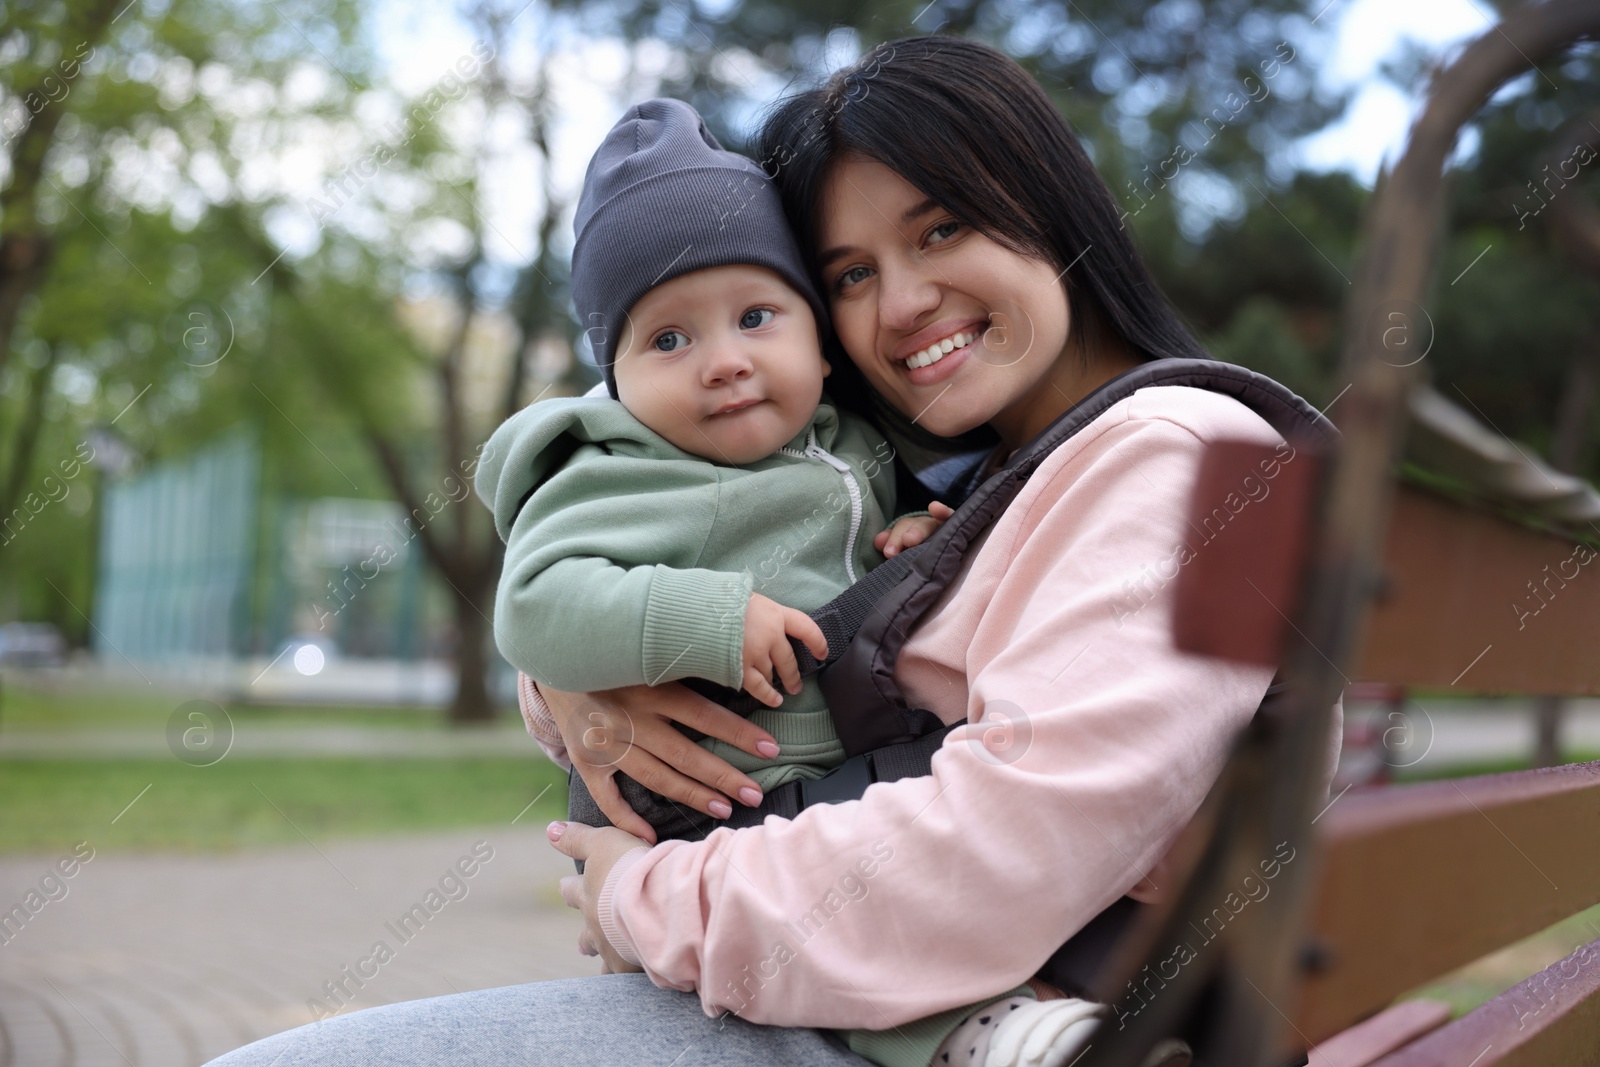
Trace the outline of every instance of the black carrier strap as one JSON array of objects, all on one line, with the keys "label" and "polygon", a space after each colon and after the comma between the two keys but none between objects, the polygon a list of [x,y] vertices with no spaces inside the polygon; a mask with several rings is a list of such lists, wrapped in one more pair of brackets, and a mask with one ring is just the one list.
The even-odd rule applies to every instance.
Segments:
[{"label": "black carrier strap", "polygon": [[894,583],[886,590],[880,582],[867,591],[866,580],[850,587],[816,614],[840,621],[859,620],[848,645],[838,646],[829,638],[830,658],[818,677],[839,737],[850,756],[913,739],[942,725],[928,712],[908,707],[892,674],[911,628],[959,573],[970,545],[1014,498],[1028,478],[1053,450],[1117,403],[1143,388],[1155,386],[1188,386],[1223,393],[1242,401],[1284,437],[1311,437],[1316,443],[1331,447],[1339,432],[1312,406],[1279,383],[1246,368],[1213,360],[1170,359],[1148,362],[1105,383],[1019,449],[1001,469],[982,482],[928,541],[904,552],[869,573],[868,578]]},{"label": "black carrier strap", "polygon": [[[1340,435],[1315,408],[1279,383],[1244,367],[1208,359],[1166,359],[1147,362],[1103,384],[1013,454],[1002,468],[979,483],[980,465],[953,494],[963,502],[929,540],[884,562],[812,615],[827,639],[830,659],[820,665],[803,645],[792,639],[802,677],[820,671],[819,682],[848,759],[821,779],[789,783],[768,792],[759,808],[736,806],[732,817],[721,822],[675,804],[666,812],[663,799],[619,773],[614,778],[624,798],[657,829],[658,838],[702,838],[717,826],[758,826],[769,814],[791,819],[809,805],[859,799],[871,783],[930,774],[932,757],[952,729],[928,711],[909,707],[892,675],[910,629],[956,577],[972,544],[1016,496],[1024,483],[1052,451],[1114,405],[1143,387],[1186,386],[1222,393],[1240,400],[1282,435],[1331,450]],[[1057,949],[1038,976],[1074,995],[1087,996],[1092,977],[1140,906],[1123,896]],[[743,715],[763,706],[748,694],[699,679],[684,679],[691,688]],[[575,773],[569,776],[571,818],[597,825],[609,824]],[[1279,698],[1283,686],[1274,682],[1261,705]],[[705,735],[680,726],[695,741]]]},{"label": "black carrier strap", "polygon": [[[1045,456],[1116,403],[1147,386],[1188,386],[1223,393],[1242,401],[1282,435],[1332,452],[1340,433],[1316,409],[1275,381],[1242,367],[1213,360],[1175,359],[1149,362],[1108,381],[1014,453],[1002,468],[980,482],[981,464],[950,495],[962,504],[929,540],[886,561],[812,615],[828,640],[830,658],[820,665],[798,641],[793,641],[802,675],[816,673],[847,755],[845,762],[820,779],[790,783],[769,791],[759,808],[738,807],[723,823],[665,800],[619,772],[614,779],[625,800],[657,829],[658,838],[702,838],[717,826],[758,826],[769,814],[791,819],[810,805],[859,799],[872,783],[930,774],[932,758],[952,729],[927,710],[910,708],[893,678],[895,664],[912,627],[956,576],[972,543],[1008,505]],[[1094,979],[1143,906],[1126,895],[1110,905],[1054,950],[1036,976],[1075,996],[1091,998]],[[764,706],[744,693],[695,678],[684,683],[742,715]],[[569,776],[571,817],[597,825],[609,824],[575,772]],[[1284,686],[1275,679],[1256,714],[1283,697]],[[705,735],[680,726],[695,741]],[[1282,1066],[1307,1062],[1303,1055]]]}]

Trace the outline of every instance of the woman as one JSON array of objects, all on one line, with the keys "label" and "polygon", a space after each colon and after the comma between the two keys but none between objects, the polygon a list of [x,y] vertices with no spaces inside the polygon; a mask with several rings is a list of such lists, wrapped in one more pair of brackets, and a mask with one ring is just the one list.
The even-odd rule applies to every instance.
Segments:
[{"label": "woman", "polygon": [[[1211,439],[1281,440],[1265,422],[1238,402],[1204,390],[1148,388],[1117,404],[1051,454],[966,558],[963,573],[910,634],[895,673],[908,698],[950,723],[971,720],[933,758],[932,775],[876,785],[859,801],[808,808],[795,819],[650,846],[651,830],[620,801],[616,771],[719,818],[760,797],[749,780],[674,729],[677,720],[759,755],[765,733],[677,683],[592,694],[533,693],[535,731],[557,755],[564,746],[615,827],[551,824],[551,839],[586,870],[562,883],[564,896],[587,920],[579,945],[612,973],[375,1008],[273,1037],[218,1064],[608,1062],[660,1057],[661,1062],[860,1064],[831,1028],[883,1029],[999,994],[1029,977],[1060,942],[1123,894],[1151,900],[1162,885],[1161,859],[1219,774],[1233,737],[1259,704],[1272,670],[1179,654],[1170,642],[1171,585],[1155,569],[1184,541],[1188,500],[1202,451]],[[1156,287],[1127,238],[1109,192],[1036,82],[999,52],[954,38],[921,37],[884,44],[822,88],[786,99],[766,121],[760,149],[828,299],[842,349],[829,395],[874,416],[905,458],[995,441],[986,472],[1104,382],[1148,359],[1205,356]],[[1009,724],[1011,745],[986,749],[994,722]],[[959,348],[939,343],[959,333],[980,338]]]}]

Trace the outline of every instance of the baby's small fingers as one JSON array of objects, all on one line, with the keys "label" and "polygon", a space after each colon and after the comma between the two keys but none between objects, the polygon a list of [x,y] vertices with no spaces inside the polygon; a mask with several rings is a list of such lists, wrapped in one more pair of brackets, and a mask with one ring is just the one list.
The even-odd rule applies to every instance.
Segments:
[{"label": "baby's small fingers", "polygon": [[754,697],[770,707],[779,707],[782,703],[782,697],[769,682],[770,672],[766,674],[754,667],[746,667],[744,689]]},{"label": "baby's small fingers", "polygon": [[938,501],[931,501],[927,509],[933,517],[943,520],[954,514],[954,509],[943,503]]},{"label": "baby's small fingers", "polygon": [[783,648],[778,650],[775,659],[777,673],[784,687],[791,695],[798,694],[801,688],[798,664],[792,649],[785,640]]}]

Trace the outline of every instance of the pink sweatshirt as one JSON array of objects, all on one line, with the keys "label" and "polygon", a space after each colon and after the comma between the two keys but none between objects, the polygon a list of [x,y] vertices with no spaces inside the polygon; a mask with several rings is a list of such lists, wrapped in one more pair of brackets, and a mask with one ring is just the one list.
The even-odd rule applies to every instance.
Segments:
[{"label": "pink sweatshirt", "polygon": [[[1236,732],[1248,722],[1271,680],[1272,669],[1194,656],[1172,647],[1171,608],[1181,545],[1202,554],[1206,537],[1185,521],[1202,449],[1216,439],[1283,440],[1266,422],[1239,402],[1207,390],[1148,387],[1116,405],[1050,455],[970,553],[961,575],[910,634],[895,675],[908,699],[948,723],[962,722],[932,759],[932,775],[872,785],[860,800],[808,808],[791,821],[770,817],[759,827],[714,830],[704,841],[671,840],[627,853],[612,869],[597,904],[604,932],[622,957],[641,964],[656,985],[698,993],[707,1015],[733,1010],[752,1023],[879,1030],[984,998],[1028,979],[1063,940],[1124,893],[1151,900],[1164,888],[1164,856],[1219,774]],[[527,692],[530,729],[563,764],[559,734],[536,692]],[[1323,783],[1330,782],[1340,750],[1342,706],[1336,704]]]}]

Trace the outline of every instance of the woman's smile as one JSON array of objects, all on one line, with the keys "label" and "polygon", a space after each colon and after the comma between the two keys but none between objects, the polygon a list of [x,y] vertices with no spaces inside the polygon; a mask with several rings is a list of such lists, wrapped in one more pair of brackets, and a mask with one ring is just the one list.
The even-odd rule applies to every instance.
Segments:
[{"label": "woman's smile", "polygon": [[[819,268],[830,288],[834,326],[845,351],[863,356],[858,362],[870,383],[889,401],[935,435],[952,436],[988,422],[1004,436],[1013,430],[1024,441],[1034,423],[1051,415],[1060,394],[1040,384],[1073,365],[1058,361],[1069,333],[1070,313],[1060,271],[1042,258],[1021,254],[961,222],[892,169],[876,161],[846,154],[832,164],[821,198]],[[949,388],[959,375],[962,388]]]},{"label": "woman's smile", "polygon": [[[952,353],[963,353],[987,328],[988,318],[977,317],[965,320],[945,319],[920,331],[897,346],[892,359],[909,372],[939,363]],[[916,383],[943,379],[928,375],[919,376],[912,374],[910,379]]]},{"label": "woman's smile", "polygon": [[942,382],[954,375],[967,360],[978,337],[977,333],[957,334],[962,341],[958,344],[948,338],[944,343],[952,347],[932,346],[899,364],[911,384],[921,386]]}]

